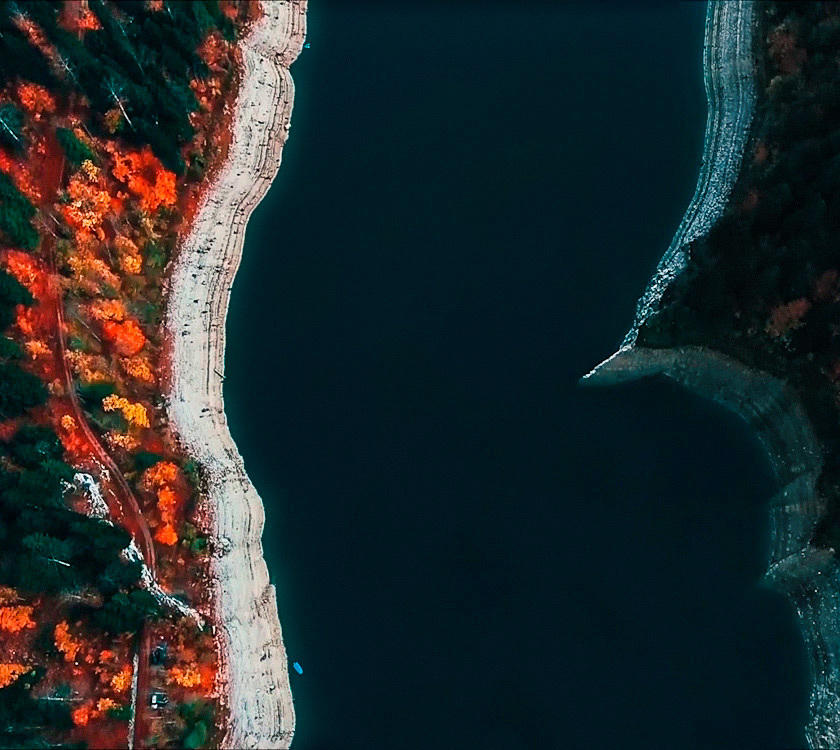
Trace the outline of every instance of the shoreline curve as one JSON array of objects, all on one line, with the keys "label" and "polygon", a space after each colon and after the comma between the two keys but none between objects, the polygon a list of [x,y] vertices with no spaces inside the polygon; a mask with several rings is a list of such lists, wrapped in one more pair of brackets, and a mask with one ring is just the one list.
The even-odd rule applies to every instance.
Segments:
[{"label": "shoreline curve", "polygon": [[622,348],[634,345],[641,323],[657,310],[664,291],[686,265],[685,245],[706,233],[722,214],[740,171],[743,154],[747,143],[756,100],[753,66],[753,36],[756,24],[754,0],[708,0],[705,26],[703,75],[707,102],[707,114],[701,167],[694,195],[667,250],[659,262],[647,288],[637,304],[635,319],[622,344]]},{"label": "shoreline curve", "polygon": [[658,309],[666,286],[685,268],[685,244],[704,234],[721,215],[739,173],[755,102],[751,40],[756,24],[753,0],[708,1],[704,53],[704,73],[709,112],[707,121],[703,162],[695,194],[674,237],[637,306],[635,319],[619,350],[580,379],[582,385],[611,385],[660,374],[737,414],[753,428],[770,459],[779,489],[770,501],[771,550],[764,581],[790,597],[798,615],[812,681],[808,721],[803,731],[810,748],[840,747],[840,568],[831,550],[815,548],[810,542],[817,524],[827,511],[826,501],[815,489],[824,461],[824,451],[797,395],[783,381],[707,347],[689,346],[655,349],[636,345],[639,326]]},{"label": "shoreline curve", "polygon": [[771,549],[764,582],[790,597],[798,615],[812,682],[808,722],[805,727],[806,740],[811,748],[832,748],[840,746],[840,570],[832,551],[810,545],[817,524],[828,509],[815,487],[823,465],[823,449],[796,394],[783,381],[712,349],[693,345],[660,350],[635,345],[617,353],[583,384],[611,385],[663,374],[692,392],[723,406],[745,420],[755,432],[770,459],[779,489],[770,501]]},{"label": "shoreline curve", "polygon": [[261,0],[262,15],[242,43],[242,79],[234,107],[231,144],[227,158],[202,199],[191,226],[180,247],[170,276],[165,323],[171,369],[166,404],[168,419],[183,449],[201,465],[207,488],[201,495],[202,510],[212,519],[213,551],[211,573],[220,658],[219,697],[228,714],[222,746],[233,748],[289,748],[294,733],[295,715],[274,585],[270,583],[262,546],[264,505],[245,472],[244,463],[229,432],[223,404],[222,382],[224,370],[225,324],[232,283],[240,263],[249,216],[267,192],[280,167],[282,149],[288,137],[295,87],[288,69],[302,49],[306,34],[307,0]]}]

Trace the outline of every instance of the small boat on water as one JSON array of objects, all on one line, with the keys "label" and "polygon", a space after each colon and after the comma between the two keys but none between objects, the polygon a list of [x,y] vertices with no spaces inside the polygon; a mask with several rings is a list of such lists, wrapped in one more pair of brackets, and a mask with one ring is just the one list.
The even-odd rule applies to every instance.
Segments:
[{"label": "small boat on water", "polygon": [[298,662],[293,662],[293,667],[297,673],[302,675],[303,674],[303,670],[301,666]]}]

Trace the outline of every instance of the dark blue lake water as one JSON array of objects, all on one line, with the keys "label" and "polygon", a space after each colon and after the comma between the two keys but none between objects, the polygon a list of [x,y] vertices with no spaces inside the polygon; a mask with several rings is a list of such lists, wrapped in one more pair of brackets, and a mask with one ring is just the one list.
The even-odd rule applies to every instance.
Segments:
[{"label": "dark blue lake water", "polygon": [[291,675],[298,719],[294,750],[473,748],[773,748],[802,746],[809,682],[795,616],[783,597],[759,586],[768,553],[767,501],[775,486],[755,436],[736,418],[661,381],[610,390],[580,389],[577,378],[617,348],[632,318],[633,308],[692,195],[700,161],[705,114],[701,59],[705,7],[703,3],[371,2],[319,0],[310,6],[310,45],[293,67],[297,88],[292,130],[279,177],[253,217],[228,319],[225,400],[233,435],[266,506],[265,546],[289,654],[306,672]]}]

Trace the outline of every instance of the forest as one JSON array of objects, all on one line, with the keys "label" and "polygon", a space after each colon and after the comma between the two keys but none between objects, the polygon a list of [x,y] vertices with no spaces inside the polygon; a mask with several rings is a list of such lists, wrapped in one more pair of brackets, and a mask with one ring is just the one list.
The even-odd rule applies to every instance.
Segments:
[{"label": "forest", "polygon": [[[237,39],[253,13],[248,3],[234,0],[12,0],[0,5],[0,554],[0,747],[109,747],[134,742],[139,746],[202,747],[217,741],[216,646],[211,630],[192,607],[208,609],[206,577],[210,546],[203,519],[195,517],[199,467],[181,452],[167,430],[159,384],[166,265],[197,201],[204,175],[224,154],[223,113],[236,87]],[[132,680],[167,691],[169,703],[150,717],[146,697],[131,698]]]},{"label": "forest", "polygon": [[[0,5],[0,59],[0,85],[19,76],[50,89],[67,86],[85,96],[98,117],[92,120],[101,135],[119,133],[128,141],[149,146],[167,168],[179,174],[186,169],[180,150],[194,135],[189,115],[199,107],[189,82],[207,75],[206,63],[194,52],[210,29],[218,26],[226,38],[233,39],[236,33],[234,24],[221,10],[216,0],[197,0],[193,2],[168,1],[163,3],[164,12],[152,10],[149,3],[136,0],[119,2],[119,18],[104,0],[90,0],[89,6],[99,25],[85,34],[82,41],[59,23],[63,0],[19,0]],[[37,24],[39,34],[27,33],[27,24],[20,21],[15,14],[22,14],[28,22]],[[41,46],[29,44],[35,38]]]},{"label": "forest", "polygon": [[[108,631],[137,633],[147,617],[160,615],[159,605],[147,592],[139,590],[140,565],[122,560],[120,554],[130,541],[128,533],[112,524],[69,509],[64,499],[75,472],[62,458],[65,450],[52,428],[23,422],[0,446],[0,570],[0,592],[14,590],[21,594],[60,593],[83,593],[74,616],[78,618],[87,616],[92,625]],[[59,728],[73,726],[68,705],[32,697],[31,689],[40,681],[46,669],[37,668],[21,673],[18,678],[0,690],[0,747],[45,747],[33,734],[33,727]],[[0,417],[21,417],[47,401],[47,391],[40,379],[20,367],[22,352],[12,339],[4,338],[0,354]],[[5,272],[0,273],[0,325],[9,328],[17,305],[34,305],[32,294],[12,276]],[[0,609],[0,628],[7,630],[30,625],[30,610],[4,602]],[[8,682],[0,669],[0,684]],[[52,651],[51,639],[46,649]]]}]

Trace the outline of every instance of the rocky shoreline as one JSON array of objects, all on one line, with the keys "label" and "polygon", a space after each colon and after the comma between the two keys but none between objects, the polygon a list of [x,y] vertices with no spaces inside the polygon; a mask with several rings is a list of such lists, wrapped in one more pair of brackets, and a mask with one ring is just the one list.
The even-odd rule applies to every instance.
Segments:
[{"label": "rocky shoreline", "polygon": [[757,21],[754,1],[728,0],[724,2],[708,2],[704,44],[704,80],[708,111],[701,168],[695,192],[669,248],[661,259],[645,292],[638,302],[635,321],[626,337],[623,346],[634,344],[640,324],[658,309],[660,299],[668,285],[685,267],[685,248],[688,243],[705,234],[723,213],[731,190],[736,182],[747,141],[756,99],[753,69],[753,37]]},{"label": "rocky shoreline", "polygon": [[288,136],[295,88],[288,68],[302,50],[306,32],[307,0],[275,0],[262,3],[262,15],[242,44],[243,66],[241,84],[232,120],[232,139],[227,159],[205,195],[182,244],[171,275],[165,326],[170,347],[171,372],[167,402],[168,419],[185,451],[200,464],[208,485],[202,506],[212,520],[216,551],[212,563],[216,627],[221,659],[219,694],[228,717],[222,746],[233,748],[289,748],[294,732],[295,716],[274,586],[270,584],[261,541],[264,522],[263,504],[245,471],[243,461],[228,431],[222,396],[226,316],[231,287],[240,262],[248,218],[268,190],[279,169],[284,144]]},{"label": "rocky shoreline", "polygon": [[789,596],[796,609],[805,642],[812,681],[809,717],[804,733],[811,748],[840,747],[840,569],[831,551],[814,547],[810,542],[818,522],[826,512],[826,503],[815,488],[822,469],[824,451],[796,394],[783,381],[706,347],[693,346],[653,349],[636,345],[639,326],[658,309],[665,288],[685,266],[685,244],[707,232],[724,209],[740,168],[755,100],[751,40],[756,23],[754,3],[727,1],[708,4],[705,46],[705,77],[709,110],[703,163],[695,195],[671,244],[637,306],[636,318],[619,351],[582,378],[583,385],[609,385],[660,374],[740,415],[754,429],[771,460],[779,490],[770,501],[771,549],[765,581]]},{"label": "rocky shoreline", "polygon": [[830,551],[813,547],[810,543],[815,527],[826,511],[825,501],[817,493],[815,485],[823,465],[823,452],[799,399],[781,380],[708,348],[694,346],[658,349],[634,346],[620,350],[581,382],[592,385],[611,385],[660,374],[672,379],[691,391],[723,406],[745,419],[756,432],[771,461],[779,490],[770,501],[771,531],[771,552],[765,580],[790,597],[798,613],[805,641],[813,683],[809,721],[805,729],[809,745],[814,748],[840,746],[840,569]]}]

